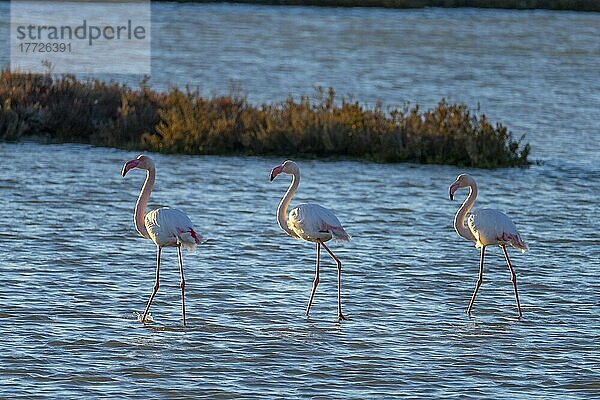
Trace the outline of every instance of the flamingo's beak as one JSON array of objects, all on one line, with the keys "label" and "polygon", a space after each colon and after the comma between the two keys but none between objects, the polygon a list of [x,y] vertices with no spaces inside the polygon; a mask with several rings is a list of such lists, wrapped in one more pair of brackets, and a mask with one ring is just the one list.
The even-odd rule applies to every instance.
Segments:
[{"label": "flamingo's beak", "polygon": [[271,170],[270,181],[273,181],[277,175],[278,175],[282,172],[283,168],[283,165],[280,165],[275,167]]},{"label": "flamingo's beak", "polygon": [[460,182],[456,181],[454,183],[450,185],[449,190],[449,196],[450,200],[453,200],[454,196],[454,193],[460,188],[459,183]]},{"label": "flamingo's beak", "polygon": [[128,171],[138,166],[140,161],[139,159],[133,159],[135,160],[131,160],[125,163],[122,169],[122,175],[124,178]]}]

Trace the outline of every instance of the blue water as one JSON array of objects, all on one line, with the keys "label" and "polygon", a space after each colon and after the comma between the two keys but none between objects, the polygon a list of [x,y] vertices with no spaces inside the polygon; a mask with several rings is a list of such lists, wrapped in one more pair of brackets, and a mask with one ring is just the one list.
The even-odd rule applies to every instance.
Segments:
[{"label": "blue water", "polygon": [[[208,241],[193,254],[183,253],[187,285],[188,328],[182,328],[176,251],[164,250],[161,286],[151,310],[154,322],[145,326],[137,322],[153,286],[155,247],[135,233],[132,217],[135,200],[144,177],[141,172],[120,176],[121,165],[137,153],[78,145],[0,144],[0,397],[45,398],[119,397],[138,398],[399,398],[591,398],[600,396],[600,308],[599,165],[600,105],[598,76],[600,15],[591,13],[531,12],[463,10],[393,10],[294,8],[160,3],[154,6],[153,85],[200,84],[206,93],[225,93],[233,79],[242,81],[250,99],[257,102],[310,93],[314,84],[334,86],[340,94],[353,93],[358,100],[391,104],[408,100],[431,106],[443,96],[475,106],[516,133],[527,133],[535,158],[544,162],[526,169],[466,170],[448,166],[386,165],[347,161],[299,160],[303,178],[293,204],[313,200],[333,210],[353,237],[351,243],[330,243],[343,264],[342,298],[347,321],[336,323],[336,267],[325,253],[311,318],[303,317],[314,274],[314,246],[285,236],[276,224],[275,209],[289,182],[282,177],[269,184],[269,172],[281,159],[156,155],[157,183],[149,208],[169,205],[185,211]],[[510,252],[517,274],[524,319],[518,320],[509,274],[500,249],[488,249],[484,279],[470,319],[464,313],[477,278],[479,251],[454,233],[451,221],[465,193],[459,191],[455,202],[447,199],[447,188],[459,172],[470,172],[480,185],[477,206],[499,208],[511,216],[531,250],[526,253]],[[181,40],[184,34],[206,40]]]}]

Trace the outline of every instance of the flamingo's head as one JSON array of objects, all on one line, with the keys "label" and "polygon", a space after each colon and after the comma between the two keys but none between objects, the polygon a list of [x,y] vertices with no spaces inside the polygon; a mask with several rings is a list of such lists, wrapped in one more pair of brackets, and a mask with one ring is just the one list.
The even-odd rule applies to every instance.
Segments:
[{"label": "flamingo's head", "polygon": [[295,162],[290,160],[286,160],[285,162],[277,166],[272,169],[270,177],[270,181],[273,181],[279,174],[284,173],[290,175],[299,175],[299,167]]},{"label": "flamingo's head", "polygon": [[136,168],[146,170],[154,169],[154,161],[149,157],[144,155],[140,155],[135,159],[129,161],[124,164],[122,171],[122,176],[125,176],[129,170]]},{"label": "flamingo's head", "polygon": [[454,182],[450,185],[449,190],[449,194],[450,200],[453,200],[454,194],[457,190],[475,185],[475,181],[474,180],[470,175],[466,174],[460,174]]}]

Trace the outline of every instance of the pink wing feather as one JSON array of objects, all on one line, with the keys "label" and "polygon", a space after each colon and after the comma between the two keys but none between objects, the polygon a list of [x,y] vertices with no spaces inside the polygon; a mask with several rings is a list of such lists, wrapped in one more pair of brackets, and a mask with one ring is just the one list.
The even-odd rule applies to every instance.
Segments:
[{"label": "pink wing feather", "polygon": [[167,207],[163,207],[152,211],[147,214],[145,218],[145,225],[152,240],[156,243],[163,246],[175,246],[179,243],[184,248],[190,251],[195,251],[196,245],[200,244],[202,240],[200,236],[196,231],[189,217],[179,210]]},{"label": "pink wing feather", "polygon": [[303,203],[291,210],[288,217],[288,226],[302,237],[308,240],[315,240],[320,237],[323,240],[328,240],[333,237],[339,240],[348,241],[351,239],[350,235],[346,232],[341,223],[332,211],[315,203]]},{"label": "pink wing feather", "polygon": [[469,217],[467,221],[469,228],[477,240],[476,247],[481,247],[484,245],[496,244],[503,245],[510,245],[524,252],[529,248],[522,239],[514,223],[506,214],[494,209],[480,209],[473,212]]}]

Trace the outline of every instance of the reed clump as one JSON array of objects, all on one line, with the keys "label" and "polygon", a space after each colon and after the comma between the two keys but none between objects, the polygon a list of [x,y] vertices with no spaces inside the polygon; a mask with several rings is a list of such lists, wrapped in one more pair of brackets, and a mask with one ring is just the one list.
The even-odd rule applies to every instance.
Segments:
[{"label": "reed clump", "polygon": [[492,168],[528,165],[529,144],[524,143],[524,136],[516,140],[504,125],[490,123],[485,116],[472,113],[465,105],[448,103],[442,99],[433,109],[422,111],[419,106],[385,109],[381,103],[371,107],[342,98],[338,100],[333,89],[317,88],[314,97],[289,98],[282,102],[257,106],[248,103],[245,97],[236,95],[204,97],[197,91],[173,88],[166,92],[150,90],[145,80],[135,89],[121,84],[90,80],[83,81],[69,75],[56,78],[48,74],[29,74],[4,71],[0,75],[0,140],[10,141],[42,136],[53,142],[78,142],[101,146],[192,154],[214,154],[275,155],[287,157],[348,157],[383,162],[406,162],[448,164],[473,167]]}]

